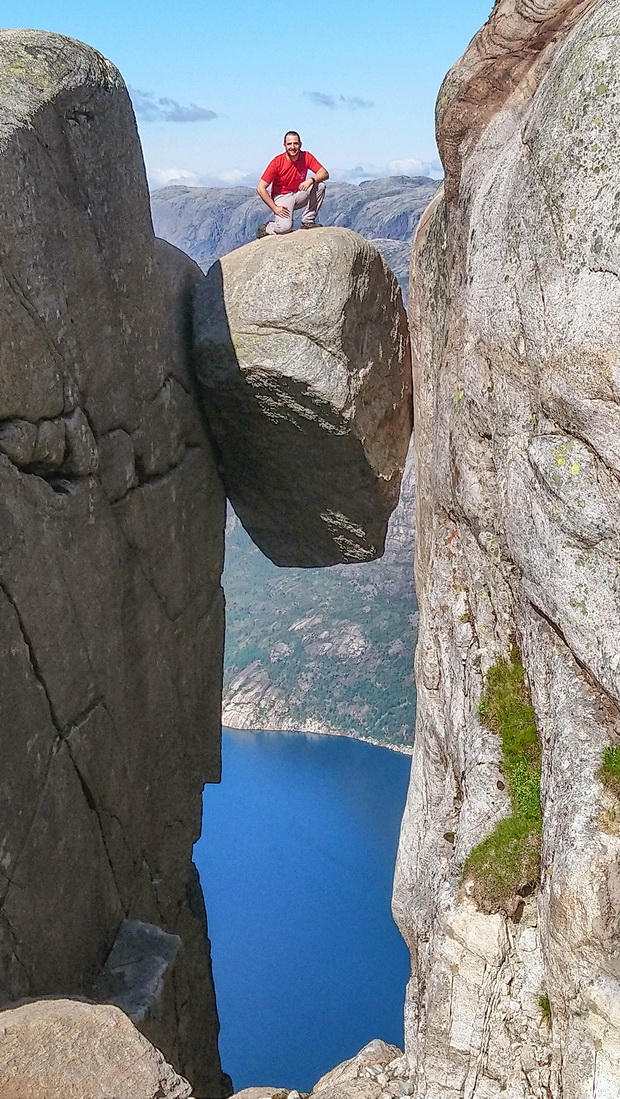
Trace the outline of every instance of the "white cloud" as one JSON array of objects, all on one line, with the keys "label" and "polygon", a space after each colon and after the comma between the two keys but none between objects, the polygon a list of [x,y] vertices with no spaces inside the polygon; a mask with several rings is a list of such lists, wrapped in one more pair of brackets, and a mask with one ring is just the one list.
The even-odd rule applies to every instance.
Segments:
[{"label": "white cloud", "polygon": [[[169,185],[181,185],[193,187],[216,187],[220,188],[238,186],[255,187],[260,175],[260,168],[252,171],[235,167],[216,173],[200,174],[189,169],[174,167],[156,168],[149,171],[149,182],[152,190]],[[417,158],[396,158],[383,165],[378,165],[368,162],[362,162],[350,167],[330,170],[330,177],[333,182],[348,182],[356,184],[362,181],[401,175],[416,176],[426,176],[437,179],[443,176],[442,166],[438,160],[428,161]]]},{"label": "white cloud", "polygon": [[252,186],[256,186],[261,172],[249,173],[238,168],[234,168],[213,176],[203,177],[215,181],[203,185],[216,186],[233,186],[237,185]]},{"label": "white cloud", "polygon": [[234,186],[246,186],[255,188],[260,175],[260,171],[248,172],[238,168],[232,168],[217,174],[206,174],[202,175],[188,169],[174,167],[149,169],[148,173],[149,183],[151,190],[156,190],[169,185],[180,185],[192,187],[215,187],[222,188]]},{"label": "white cloud", "polygon": [[174,167],[159,169],[153,169],[149,171],[149,182],[151,189],[155,190],[171,184],[181,184],[187,186],[197,186],[201,185],[199,176],[195,173],[186,169]]},{"label": "white cloud", "polygon": [[369,109],[374,106],[374,102],[363,99],[357,96],[347,97],[340,95],[333,95],[317,91],[306,91],[301,94],[310,99],[315,105],[325,107],[332,110],[340,108],[352,110]]},{"label": "white cloud", "polygon": [[199,106],[195,104],[183,105],[168,97],[156,97],[155,93],[141,90],[130,87],[128,90],[133,103],[135,113],[137,118],[145,122],[170,122],[177,123],[209,121],[218,117],[216,112]]},{"label": "white cloud", "polygon": [[396,175],[419,176],[430,176],[434,178],[442,177],[443,173],[442,165],[438,159],[431,161],[425,161],[415,158],[405,158],[401,159],[395,159],[388,162],[386,174],[389,176]]}]

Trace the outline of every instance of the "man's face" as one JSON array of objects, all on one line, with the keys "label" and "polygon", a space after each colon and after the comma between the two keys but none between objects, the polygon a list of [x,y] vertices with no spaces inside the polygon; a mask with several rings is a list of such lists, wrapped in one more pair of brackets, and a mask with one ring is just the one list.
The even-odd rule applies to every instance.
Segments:
[{"label": "man's face", "polygon": [[288,134],[286,137],[284,144],[285,151],[289,158],[294,161],[296,160],[299,154],[301,146],[301,143],[296,135]]}]

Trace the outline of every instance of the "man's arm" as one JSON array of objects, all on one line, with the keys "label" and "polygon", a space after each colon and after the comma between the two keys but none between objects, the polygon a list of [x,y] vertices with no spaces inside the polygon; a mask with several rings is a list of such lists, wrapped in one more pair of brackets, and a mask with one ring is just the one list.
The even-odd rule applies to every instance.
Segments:
[{"label": "man's arm", "polygon": [[313,173],[313,178],[306,180],[300,184],[300,190],[308,190],[313,184],[323,182],[329,179],[329,173],[323,166],[319,165],[317,169]]},{"label": "man's arm", "polygon": [[269,184],[261,177],[256,189],[259,196],[272,212],[278,216],[286,217],[290,214],[286,207],[276,205],[269,193],[268,188]]}]

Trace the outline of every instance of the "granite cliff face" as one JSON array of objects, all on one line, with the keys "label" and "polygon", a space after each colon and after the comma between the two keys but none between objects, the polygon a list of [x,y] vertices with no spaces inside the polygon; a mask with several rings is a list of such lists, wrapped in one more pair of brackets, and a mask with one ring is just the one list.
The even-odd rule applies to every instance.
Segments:
[{"label": "granite cliff face", "polygon": [[127,92],[116,69],[94,50],[58,35],[4,30],[0,35],[0,194],[0,301],[3,359],[0,387],[0,695],[2,742],[0,873],[0,997],[3,1002],[53,994],[91,995],[124,917],[132,917],[178,935],[183,946],[142,1029],[193,1082],[197,1095],[220,1096],[230,1090],[218,1064],[216,1015],[203,901],[190,852],[200,830],[202,785],[219,779],[220,691],[223,636],[223,599],[219,581],[223,555],[224,494],[187,375],[184,292],[202,273],[184,255],[165,250],[158,264],[139,145]]},{"label": "granite cliff face", "polygon": [[614,0],[594,2],[502,0],[444,84],[438,100],[438,134],[446,172],[445,194],[436,197],[418,227],[411,276],[417,488],[416,580],[421,615],[417,655],[418,715],[410,796],[403,824],[393,906],[413,956],[406,1010],[406,1045],[417,1099],[607,1098],[620,1091],[619,799],[601,775],[613,775],[619,733],[618,602],[620,436],[617,335],[620,318],[620,256],[618,250],[620,5]]}]

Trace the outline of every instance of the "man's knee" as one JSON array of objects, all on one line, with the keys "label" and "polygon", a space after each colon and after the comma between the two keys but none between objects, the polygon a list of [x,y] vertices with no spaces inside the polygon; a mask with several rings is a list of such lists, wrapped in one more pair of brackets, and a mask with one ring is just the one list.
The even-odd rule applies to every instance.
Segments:
[{"label": "man's knee", "polygon": [[274,224],[274,234],[281,235],[291,232],[293,227],[292,218],[286,219],[279,217]]},{"label": "man's knee", "polygon": [[326,183],[325,181],[321,181],[317,183],[316,182],[317,193],[322,196],[325,192],[326,187]]}]

